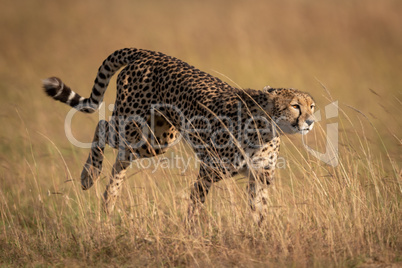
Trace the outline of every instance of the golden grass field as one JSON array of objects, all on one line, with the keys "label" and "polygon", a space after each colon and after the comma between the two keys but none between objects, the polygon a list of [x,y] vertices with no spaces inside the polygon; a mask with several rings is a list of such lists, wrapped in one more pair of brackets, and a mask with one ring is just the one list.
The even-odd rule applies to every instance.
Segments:
[{"label": "golden grass field", "polygon": [[[402,121],[401,117],[402,83],[402,2],[397,0],[337,1],[278,0],[268,1],[76,1],[0,1],[0,128],[0,267],[97,266],[257,267],[402,267],[402,188],[401,149]],[[260,227],[251,220],[245,192],[246,178],[238,177],[217,183],[208,197],[205,209],[197,222],[189,228],[185,222],[190,187],[196,178],[197,166],[193,154],[183,142],[170,150],[163,161],[172,164],[174,159],[191,160],[189,169],[179,163],[169,168],[157,159],[152,162],[133,163],[115,212],[108,218],[102,211],[101,198],[116,152],[107,147],[102,177],[90,191],[81,191],[79,177],[89,151],[72,145],[66,137],[64,123],[69,108],[46,97],[41,87],[41,80],[52,75],[60,77],[77,92],[88,98],[98,66],[112,51],[125,47],[136,47],[160,51],[179,58],[238,87],[260,89],[267,85],[274,87],[293,87],[312,93],[323,118],[307,136],[309,146],[320,152],[324,151],[326,124],[339,124],[339,166],[329,166],[309,154],[303,146],[300,135],[283,137],[280,157],[284,160],[282,168],[278,169],[275,185],[271,189],[267,219]],[[75,114],[71,128],[76,140],[91,142],[100,113],[90,115]],[[339,117],[326,120],[323,112],[326,105],[336,100],[339,104]],[[106,107],[114,102],[116,90],[113,80],[106,94]]]}]

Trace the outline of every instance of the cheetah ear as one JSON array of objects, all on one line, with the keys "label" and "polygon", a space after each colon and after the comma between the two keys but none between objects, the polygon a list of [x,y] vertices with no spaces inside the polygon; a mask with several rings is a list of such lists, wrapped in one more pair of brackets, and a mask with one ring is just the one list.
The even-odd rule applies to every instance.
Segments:
[{"label": "cheetah ear", "polygon": [[274,89],[269,86],[265,86],[262,91],[266,93],[269,93],[273,91],[273,90]]},{"label": "cheetah ear", "polygon": [[268,93],[272,95],[272,94],[277,95],[275,94],[280,94],[283,89],[284,91],[284,88],[271,88],[270,86],[266,86],[263,88],[263,92]]}]

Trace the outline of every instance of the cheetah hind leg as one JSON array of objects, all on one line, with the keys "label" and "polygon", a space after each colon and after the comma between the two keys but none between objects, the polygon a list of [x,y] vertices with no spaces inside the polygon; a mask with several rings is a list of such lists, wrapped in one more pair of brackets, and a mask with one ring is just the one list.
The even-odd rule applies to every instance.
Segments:
[{"label": "cheetah hind leg", "polygon": [[91,152],[90,152],[81,174],[81,181],[82,189],[85,190],[89,189],[100,176],[104,156],[104,152],[105,144],[107,143],[107,139],[109,130],[109,125],[107,121],[101,120],[97,125],[92,144]]},{"label": "cheetah hind leg", "polygon": [[110,215],[114,209],[117,197],[120,195],[121,190],[124,180],[127,169],[130,164],[132,159],[130,150],[126,149],[127,150],[121,150],[118,155],[115,163],[112,169],[112,174],[108,185],[107,186],[103,196],[104,202],[104,210],[108,216]]},{"label": "cheetah hind leg", "polygon": [[[165,153],[168,148],[173,145],[178,133],[175,127],[170,124],[166,119],[161,116],[156,116],[153,126],[144,144],[139,148],[119,148],[119,153],[115,163],[112,169],[112,175],[103,196],[104,202],[104,210],[108,216],[113,212],[117,199],[121,192],[127,170],[130,165],[131,161],[141,158],[153,157]],[[126,133],[126,135],[134,137],[134,141],[130,141],[135,144],[139,141],[135,139],[141,137],[139,130],[138,132],[133,135]],[[110,142],[107,144],[111,145]]]}]

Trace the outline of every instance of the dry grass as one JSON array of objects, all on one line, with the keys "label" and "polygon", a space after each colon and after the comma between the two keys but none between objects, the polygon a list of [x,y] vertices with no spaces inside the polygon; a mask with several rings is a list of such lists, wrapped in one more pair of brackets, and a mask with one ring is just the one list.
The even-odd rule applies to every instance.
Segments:
[{"label": "dry grass", "polygon": [[[1,141],[0,148],[0,264],[6,266],[292,266],[298,267],[323,266],[399,266],[402,260],[401,215],[401,120],[399,116],[401,104],[402,34],[401,1],[395,1],[241,1],[178,1],[67,1],[2,1],[0,20],[2,31],[0,38],[0,107]],[[190,228],[185,226],[188,191],[198,172],[193,153],[182,143],[167,154],[169,161],[179,158],[190,159],[191,167],[160,168],[131,168],[123,195],[112,218],[106,219],[101,210],[100,198],[115,154],[111,149],[107,150],[103,177],[89,192],[81,192],[78,178],[89,151],[72,146],[65,136],[63,124],[68,108],[45,97],[40,88],[41,79],[57,74],[79,93],[87,97],[98,66],[107,55],[115,49],[130,46],[152,49],[176,56],[227,81],[220,73],[225,74],[242,87],[261,88],[267,84],[274,87],[295,87],[311,92],[321,109],[332,100],[338,100],[341,108],[339,118],[322,121],[308,137],[310,146],[324,152],[326,123],[339,122],[340,163],[336,168],[325,165],[304,150],[299,136],[284,137],[281,155],[285,160],[283,168],[279,170],[275,186],[271,188],[268,218],[260,228],[252,222],[245,198],[245,178],[226,180],[215,185],[198,222]],[[72,127],[75,137],[81,141],[90,141],[98,119],[96,115],[76,114]],[[113,84],[107,92],[106,104],[113,103],[115,91]],[[321,81],[329,93],[320,86]]]}]

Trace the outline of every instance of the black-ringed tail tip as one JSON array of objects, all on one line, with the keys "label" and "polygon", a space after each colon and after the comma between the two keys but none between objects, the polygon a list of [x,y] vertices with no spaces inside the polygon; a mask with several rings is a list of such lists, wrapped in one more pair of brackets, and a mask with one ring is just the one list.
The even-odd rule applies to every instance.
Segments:
[{"label": "black-ringed tail tip", "polygon": [[66,104],[82,112],[89,113],[93,113],[97,109],[98,105],[93,102],[91,98],[87,98],[82,97],[78,94],[71,90],[71,88],[64,84],[60,78],[54,77],[50,77],[42,81],[44,90],[46,94],[54,99]]}]

